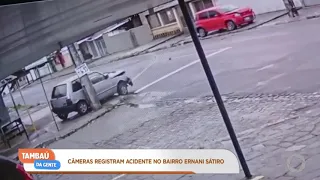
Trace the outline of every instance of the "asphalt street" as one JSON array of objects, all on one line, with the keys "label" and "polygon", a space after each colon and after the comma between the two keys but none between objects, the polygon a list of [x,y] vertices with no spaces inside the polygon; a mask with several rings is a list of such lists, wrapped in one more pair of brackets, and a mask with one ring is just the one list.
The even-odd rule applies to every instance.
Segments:
[{"label": "asphalt street", "polygon": [[[319,90],[320,84],[317,80],[320,73],[319,69],[320,63],[318,60],[318,47],[320,43],[320,39],[317,35],[320,29],[319,23],[320,19],[315,19],[274,26],[267,26],[252,30],[225,36],[213,38],[201,41],[212,71],[220,90],[221,94],[241,94],[264,93],[298,92],[305,93],[315,92]],[[111,63],[106,63],[101,59],[95,62],[90,65],[91,69],[97,71],[106,72],[116,70],[125,70],[129,76],[134,80],[134,86],[130,90],[141,94],[148,93],[154,94],[154,98],[166,100],[184,98],[200,97],[212,94],[199,59],[192,43],[185,45],[125,59]],[[40,84],[35,84],[23,89],[22,93],[28,105],[46,104],[46,100],[42,88]],[[58,83],[72,75],[67,75],[45,82],[44,85],[49,99],[53,87]],[[51,115],[47,109],[39,113],[42,119],[46,119],[46,123],[39,123],[42,125],[52,121]],[[17,104],[23,104],[22,100],[19,93],[15,92],[14,97]],[[9,95],[4,98],[7,106],[12,107],[12,102]],[[37,117],[32,117],[38,120]]]},{"label": "asphalt street", "polygon": [[[248,31],[230,36],[220,39],[211,39],[203,41],[202,43],[208,57],[209,64],[222,94],[239,93],[252,93],[281,92],[285,91],[292,92],[313,92],[319,90],[319,82],[317,82],[319,64],[317,47],[319,43],[317,36],[320,27],[318,24],[319,20],[308,21],[269,28],[263,28],[256,30]],[[151,86],[143,91],[154,91],[169,92],[171,95],[166,98],[180,98],[200,96],[211,94],[207,81],[200,63],[197,63],[179,72],[174,75]],[[172,54],[167,52],[163,52],[167,57],[171,57],[171,60],[163,56],[160,63],[154,66],[149,69],[149,73],[139,79],[150,83],[155,80],[149,80],[151,76],[159,77],[159,74],[165,75],[197,59],[197,54],[191,54],[194,50],[192,44],[182,47],[170,50]],[[211,53],[227,48],[230,48],[223,52],[210,56]],[[183,56],[189,52],[190,56]]]},{"label": "asphalt street", "polygon": [[[320,63],[317,59],[320,40],[317,35],[320,28],[318,19],[275,26],[270,26],[226,36],[213,38],[201,41],[207,55],[210,66],[222,94],[237,93],[276,92],[282,91],[297,92],[310,92],[317,91],[320,84],[317,80],[318,70]],[[171,95],[167,98],[179,98],[199,96],[210,94],[207,81],[200,63],[195,63],[198,59],[193,43],[182,46],[168,49],[122,60],[117,62],[105,64],[102,59],[92,64],[92,70],[105,72],[122,69],[127,71],[127,75],[133,78],[135,85],[133,90],[141,92],[165,92]],[[40,84],[23,89],[23,91],[27,104],[34,105],[38,103],[45,103],[44,94]],[[68,77],[64,76],[45,83],[46,92],[50,96],[53,86]],[[19,104],[23,104],[19,94],[15,92],[15,98]],[[5,99],[7,103],[11,103],[8,95]],[[193,65],[188,66],[189,62]],[[159,81],[156,80],[165,77]]]},{"label": "asphalt street", "polygon": [[[267,176],[267,179],[310,179],[319,178],[320,174],[315,161],[310,162],[307,168],[308,174],[291,174],[285,168],[285,162],[292,149],[299,150],[308,147],[303,153],[310,160],[318,152],[318,145],[311,145],[317,141],[319,108],[314,106],[318,103],[320,83],[317,79],[320,74],[319,50],[320,39],[318,35],[320,28],[320,19],[311,20],[275,26],[269,26],[228,36],[212,38],[201,42],[220,90],[224,97],[233,96],[246,97],[251,94],[252,98],[226,100],[226,105],[234,124],[235,129],[238,133],[253,172]],[[49,148],[217,148],[222,147],[232,149],[230,142],[217,108],[207,96],[211,94],[209,86],[193,45],[192,43],[182,46],[135,57],[109,64],[105,64],[101,61],[95,63],[94,70],[107,71],[118,69],[125,69],[128,75],[134,79],[134,86],[130,91],[138,93],[133,96],[132,102],[139,104],[138,108],[127,106],[122,106],[101,117],[94,123],[74,134],[49,146]],[[181,180],[200,179],[240,179],[244,175],[234,176],[214,176],[210,175],[186,176],[182,175],[172,176],[83,175],[76,175],[40,176],[41,179],[104,179],[108,180],[125,179],[177,179]],[[311,127],[307,126],[306,121],[310,122]],[[283,124],[287,119],[289,124]],[[302,141],[296,142],[296,138]]]}]

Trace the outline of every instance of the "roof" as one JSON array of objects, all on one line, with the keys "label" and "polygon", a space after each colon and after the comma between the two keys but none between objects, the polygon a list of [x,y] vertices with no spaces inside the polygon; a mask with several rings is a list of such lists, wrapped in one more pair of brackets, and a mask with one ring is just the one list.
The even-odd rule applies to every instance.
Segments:
[{"label": "roof", "polygon": [[89,40],[89,41],[91,40],[95,40],[99,38],[105,34],[106,33],[108,33],[127,23],[127,21],[128,23],[130,19],[128,18],[118,23],[113,25],[113,26],[108,27],[108,28],[103,30],[96,33],[92,36],[91,37]]},{"label": "roof", "polygon": [[[75,75],[73,76],[72,76],[68,78],[57,84],[57,86],[61,85],[66,84],[69,82],[71,82],[80,78],[76,75]],[[100,73],[102,72],[94,71],[90,71],[93,72]]]},{"label": "roof", "polygon": [[2,87],[6,85],[12,81],[17,78],[17,76],[11,75],[10,75],[4,79],[0,81],[0,87]]},{"label": "roof", "polygon": [[90,37],[88,37],[86,38],[81,40],[77,42],[78,45],[88,40]]},{"label": "roof", "polygon": [[25,70],[29,70],[44,64],[48,62],[48,59],[45,57],[42,58],[37,61],[33,63],[28,65],[28,66],[25,67]]},{"label": "roof", "polygon": [[128,21],[129,23],[130,18],[127,18],[123,20],[111,26],[110,26],[107,28],[97,32],[91,36],[81,40],[77,42],[78,45],[84,42],[89,41],[93,41],[101,37],[105,34],[110,32],[127,23]]}]

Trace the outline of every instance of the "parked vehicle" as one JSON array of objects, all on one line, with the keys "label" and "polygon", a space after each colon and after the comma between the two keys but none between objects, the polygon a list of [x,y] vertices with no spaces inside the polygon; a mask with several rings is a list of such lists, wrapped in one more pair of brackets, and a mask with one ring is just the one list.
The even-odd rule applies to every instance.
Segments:
[{"label": "parked vehicle", "polygon": [[235,6],[231,5],[226,5],[228,6],[219,6],[210,8],[200,11],[196,13],[196,23],[196,27],[198,34],[202,37],[206,36],[209,32],[213,31],[222,30],[227,30],[231,31],[234,30],[243,25],[253,23],[255,18],[255,14],[253,10],[250,8],[239,8]]},{"label": "parked vehicle", "polygon": [[[78,112],[81,116],[87,113],[89,109],[89,104],[86,99],[86,95],[82,87],[80,80],[77,76],[74,76],[59,84],[53,88],[51,99],[52,110],[59,118],[63,120],[67,120],[68,116],[71,112]],[[120,95],[124,95],[128,94],[128,85],[133,85],[132,80],[128,77],[124,75],[126,71],[117,71],[108,73],[92,72],[88,74],[88,75],[97,93],[99,100],[102,100],[108,97],[112,96],[117,93]]]},{"label": "parked vehicle", "polygon": [[25,171],[23,165],[18,162],[15,161],[3,156],[0,156],[0,174],[1,180],[35,180],[35,177]]}]

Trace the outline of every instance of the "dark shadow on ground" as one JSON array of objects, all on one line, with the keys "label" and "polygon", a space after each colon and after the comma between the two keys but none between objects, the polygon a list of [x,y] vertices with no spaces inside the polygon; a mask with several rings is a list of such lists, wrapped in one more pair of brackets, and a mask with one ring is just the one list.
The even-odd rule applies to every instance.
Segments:
[{"label": "dark shadow on ground", "polygon": [[[66,120],[60,122],[60,123],[65,124],[71,123],[78,119],[78,118],[82,116],[78,114],[78,113],[70,117]],[[100,101],[102,105],[106,104],[107,102],[113,100],[117,97],[119,96],[115,95],[104,99]],[[90,109],[88,113],[92,112],[92,109]],[[58,117],[56,118],[60,120]]]}]

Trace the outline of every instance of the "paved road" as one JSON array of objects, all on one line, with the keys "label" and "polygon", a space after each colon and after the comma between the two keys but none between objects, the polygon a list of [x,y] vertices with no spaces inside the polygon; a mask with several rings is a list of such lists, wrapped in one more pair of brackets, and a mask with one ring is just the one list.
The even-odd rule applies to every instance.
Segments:
[{"label": "paved road", "polygon": [[[318,90],[320,82],[317,82],[317,75],[320,62],[317,60],[319,40],[317,34],[320,28],[318,19],[288,24],[262,28],[255,30],[247,31],[229,36],[213,38],[202,41],[203,47],[208,56],[208,60],[222,94],[278,91],[310,92]],[[198,59],[198,58],[192,43],[183,46],[135,57],[109,64],[103,64],[103,60],[93,64],[93,70],[97,70],[105,72],[117,69],[122,69],[126,70],[128,75],[135,78],[135,85],[134,90],[138,90],[143,87],[153,82]],[[210,94],[207,82],[200,63],[195,63],[163,80],[141,91],[142,92],[156,91],[172,93],[171,98],[189,97]],[[36,85],[22,90],[28,104],[45,103],[44,95],[40,85]],[[62,77],[45,83],[46,91],[49,96],[54,85],[67,77]],[[17,93],[14,98],[20,103],[21,99]],[[10,98],[6,97],[6,102],[10,103]],[[228,48],[223,52],[216,52]]]},{"label": "paved road", "polygon": [[[311,92],[318,91],[320,84],[317,80],[319,75],[318,47],[320,42],[320,37],[316,34],[320,31],[319,19],[305,21],[275,26],[269,26],[228,36],[218,37],[202,41],[203,47],[208,57],[208,60],[219,87],[222,94],[239,93],[248,93],[281,92],[285,91],[292,92]],[[142,93],[166,94],[165,99],[170,99],[203,96],[211,94],[207,81],[195,50],[192,43],[182,46],[126,59],[112,63],[104,63],[103,59],[92,64],[92,69],[104,72],[120,69],[126,70],[128,75],[134,78],[134,87],[130,90]],[[38,84],[22,90],[22,92],[28,105],[36,105],[40,103],[46,103],[45,97],[40,84]],[[69,76],[65,76],[45,83],[45,88],[48,96],[50,96],[52,87]],[[23,104],[19,93],[15,93],[14,96],[18,104]],[[6,96],[5,101],[8,106],[13,106],[10,97]]]},{"label": "paved road", "polygon": [[[316,179],[320,177],[319,167],[317,163],[319,159],[319,147],[318,136],[320,132],[319,123],[319,113],[320,103],[316,104],[320,94],[290,94],[292,95],[264,96],[254,96],[246,98],[227,98],[225,102],[242,147],[248,161],[252,173],[265,176],[271,180],[295,179],[299,180],[310,179]],[[150,149],[158,148],[171,149],[225,148],[233,151],[233,148],[216,106],[206,98],[200,98],[195,101],[185,100],[168,101],[150,106],[138,107],[121,106],[68,138],[59,141],[49,146],[49,148],[63,148],[116,149],[120,148],[127,149],[135,148]],[[57,179],[62,180],[69,179],[134,180],[138,179],[145,180],[217,180],[223,179],[238,180],[242,179],[243,173],[236,175],[196,175],[192,176],[180,175],[49,175],[41,176],[40,179],[51,180]],[[287,159],[293,154],[298,154],[304,157],[306,162],[306,167],[301,173],[294,173],[289,171],[286,165]],[[293,166],[298,165],[293,162]]]},{"label": "paved road", "polygon": [[[207,55],[221,49],[230,47],[230,49],[218,54],[212,56],[208,58],[211,67],[222,94],[239,93],[274,92],[280,91],[301,92],[311,92],[319,90],[319,82],[317,82],[319,71],[319,61],[317,60],[319,55],[317,48],[320,42],[317,36],[320,26],[318,24],[319,20],[312,20],[270,28],[263,28],[252,31],[248,31],[221,39],[210,39],[202,42],[207,53]],[[169,98],[178,98],[200,96],[210,94],[207,82],[202,69],[201,64],[198,63],[144,90],[147,91],[164,91],[173,93]],[[154,66],[143,76],[144,82],[150,82],[150,76],[162,76],[176,69],[197,59],[196,54],[180,57],[172,57],[171,61],[164,58],[159,65]],[[194,52],[192,44],[173,50],[177,55],[180,51],[182,55]]]},{"label": "paved road", "polygon": [[[229,111],[250,166],[255,174],[265,175],[269,179],[314,179],[320,177],[319,168],[316,164],[319,160],[318,142],[319,128],[319,106],[318,102],[319,94],[313,94],[319,90],[320,84],[317,80],[320,74],[319,52],[320,38],[317,33],[320,32],[320,20],[305,21],[272,27],[266,27],[229,36],[209,39],[202,42],[211,67],[221,91],[226,97],[230,97],[230,93],[240,96],[250,94],[254,94],[247,98],[230,98],[226,100],[226,106]],[[132,91],[138,91],[131,102],[142,105],[137,108],[127,106],[122,106],[100,118],[96,122],[65,139],[52,144],[49,148],[221,148],[233,149],[231,145],[217,109],[205,96],[211,94],[201,66],[197,61],[197,56],[192,44],[166,50],[124,61],[117,62],[119,68],[127,68],[129,75],[134,76],[140,75],[135,79],[135,85]],[[76,175],[42,176],[42,179],[115,179],[178,179],[182,180],[199,179],[238,179],[244,176],[241,174],[237,176],[216,176],[208,175],[186,176],[158,176]],[[307,164],[306,171],[296,174],[289,172],[285,164],[288,157],[294,153],[302,154],[306,159]],[[111,64],[98,67],[104,69],[112,68]],[[268,95],[259,95],[264,93]]]}]

